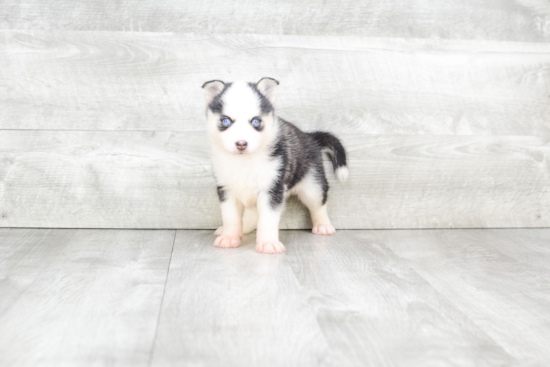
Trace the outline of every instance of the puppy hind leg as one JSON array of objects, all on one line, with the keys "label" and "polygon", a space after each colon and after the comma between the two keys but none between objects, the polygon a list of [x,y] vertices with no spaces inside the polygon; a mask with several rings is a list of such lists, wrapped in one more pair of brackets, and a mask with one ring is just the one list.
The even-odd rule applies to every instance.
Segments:
[{"label": "puppy hind leg", "polygon": [[325,196],[323,185],[315,179],[312,175],[300,188],[298,195],[299,199],[304,203],[309,210],[313,224],[312,233],[314,234],[327,235],[331,235],[335,233],[335,229],[332,225],[328,216],[326,203],[322,203]]},{"label": "puppy hind leg", "polygon": [[326,203],[317,208],[312,210],[313,209],[309,208],[311,215],[313,223],[312,234],[328,235],[332,235],[335,233],[335,229],[332,225],[328,217]]},{"label": "puppy hind leg", "polygon": [[[252,232],[256,229],[258,221],[258,212],[257,207],[246,207],[244,211],[243,220],[243,234],[248,234]],[[220,226],[214,233],[215,236],[220,236],[223,232],[223,226]]]},{"label": "puppy hind leg", "polygon": [[243,220],[243,234],[248,234],[255,230],[257,226],[258,222],[258,210],[256,206],[251,206],[253,207],[246,207],[244,211]]}]

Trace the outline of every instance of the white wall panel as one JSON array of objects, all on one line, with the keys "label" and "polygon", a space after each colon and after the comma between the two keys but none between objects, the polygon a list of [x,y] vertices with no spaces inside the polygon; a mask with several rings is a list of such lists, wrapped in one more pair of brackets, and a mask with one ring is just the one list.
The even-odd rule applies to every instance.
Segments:
[{"label": "white wall panel", "polygon": [[3,31],[0,35],[0,63],[3,71],[0,75],[0,129],[143,130],[204,131],[204,97],[200,87],[206,80],[221,79],[229,81],[241,79],[255,81],[266,75],[281,81],[278,109],[280,115],[307,130],[323,129],[348,133],[407,134],[549,135],[550,97],[550,44],[473,41],[439,41],[329,37],[232,35],[223,36],[97,32],[35,32]]},{"label": "white wall panel", "polygon": [[[221,224],[219,207],[209,159],[205,133],[132,132],[2,131],[0,135],[0,216],[0,226],[29,227],[144,228],[215,228]],[[472,228],[495,227],[540,227],[550,225],[550,172],[549,167],[550,147],[548,139],[525,136],[486,137],[472,136],[375,136],[357,135],[340,135],[349,153],[350,180],[342,185],[335,180],[328,161],[325,166],[331,187],[328,204],[330,217],[337,228],[353,229],[382,228]],[[281,224],[281,228],[310,228],[311,224],[305,209],[295,200],[291,200]]]},{"label": "white wall panel", "polygon": [[116,31],[139,32],[178,32],[232,34],[239,33],[264,34],[387,37],[407,38],[503,40],[544,42],[550,40],[550,4],[545,0],[464,0],[460,1],[400,0],[381,1],[377,0],[307,0],[222,1],[218,0],[187,1],[165,0],[122,0],[112,1],[90,0],[83,1],[63,0],[28,0],[21,2],[2,0],[0,4],[0,28],[7,29]]}]

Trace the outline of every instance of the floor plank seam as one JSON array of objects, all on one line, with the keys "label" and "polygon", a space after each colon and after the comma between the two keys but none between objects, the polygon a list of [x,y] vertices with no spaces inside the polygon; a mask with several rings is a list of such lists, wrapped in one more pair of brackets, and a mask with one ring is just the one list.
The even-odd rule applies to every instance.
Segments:
[{"label": "floor plank seam", "polygon": [[167,268],[166,277],[164,286],[158,313],[155,331],[150,351],[149,360],[147,366],[150,367],[152,364],[158,332],[162,309],[163,304],[166,291],[167,281],[168,281],[170,268],[176,240],[178,230],[174,230],[174,236],[173,243],[169,260]]}]

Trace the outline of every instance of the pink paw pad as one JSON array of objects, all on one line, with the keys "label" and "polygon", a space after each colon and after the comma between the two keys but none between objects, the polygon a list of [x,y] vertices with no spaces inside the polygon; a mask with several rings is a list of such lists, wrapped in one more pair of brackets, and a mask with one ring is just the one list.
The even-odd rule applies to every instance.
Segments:
[{"label": "pink paw pad", "polygon": [[314,234],[327,235],[332,235],[335,233],[335,229],[332,225],[328,224],[329,225],[315,225],[312,230],[313,235]]},{"label": "pink paw pad", "polygon": [[286,250],[284,246],[281,242],[257,242],[256,247],[256,251],[260,253],[274,254],[279,253],[285,252]]},{"label": "pink paw pad", "polygon": [[235,248],[240,246],[241,242],[241,241],[240,237],[219,236],[215,241],[214,244],[215,247],[224,248]]}]

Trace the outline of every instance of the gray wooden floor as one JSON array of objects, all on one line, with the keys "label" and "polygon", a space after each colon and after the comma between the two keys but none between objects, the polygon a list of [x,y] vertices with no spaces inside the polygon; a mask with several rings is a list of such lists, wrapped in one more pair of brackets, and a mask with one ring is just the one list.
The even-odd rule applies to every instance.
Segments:
[{"label": "gray wooden floor", "polygon": [[282,240],[287,246],[286,254],[278,256],[256,254],[253,235],[246,236],[243,247],[229,250],[214,248],[212,231],[182,230],[0,229],[0,366],[14,366],[388,366],[549,366],[550,358],[550,229],[340,231],[333,237],[316,237],[305,231],[282,231]]}]

